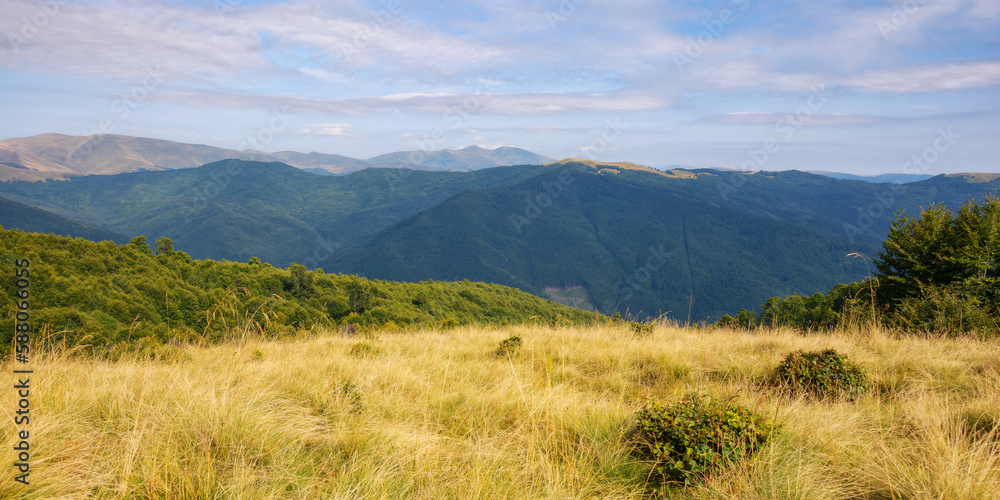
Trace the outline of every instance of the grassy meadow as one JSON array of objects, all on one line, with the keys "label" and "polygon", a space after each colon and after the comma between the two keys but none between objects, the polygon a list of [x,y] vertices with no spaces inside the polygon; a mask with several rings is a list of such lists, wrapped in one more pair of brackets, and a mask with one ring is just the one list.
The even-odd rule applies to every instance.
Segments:
[{"label": "grassy meadow", "polygon": [[[108,362],[47,346],[32,362],[31,486],[14,483],[14,467],[0,475],[0,497],[11,499],[74,498],[614,498],[1000,499],[1000,340],[901,337],[876,329],[812,335],[789,329],[748,331],[657,326],[650,335],[638,336],[625,325],[559,327],[534,326],[383,332],[373,337],[342,337],[333,332],[303,335],[295,339],[180,347],[168,359],[128,358]],[[644,397],[668,398],[693,390],[724,397],[733,396],[781,426],[759,453],[729,472],[696,486],[654,490],[647,481],[651,468],[631,454],[627,434]],[[834,348],[867,368],[873,390],[856,401],[812,400],[783,393],[767,385],[769,373],[790,351]],[[5,397],[5,452],[12,457],[15,401]],[[524,340],[519,356],[494,357],[499,342],[515,334]],[[9,359],[2,368],[9,375],[14,367]]]}]

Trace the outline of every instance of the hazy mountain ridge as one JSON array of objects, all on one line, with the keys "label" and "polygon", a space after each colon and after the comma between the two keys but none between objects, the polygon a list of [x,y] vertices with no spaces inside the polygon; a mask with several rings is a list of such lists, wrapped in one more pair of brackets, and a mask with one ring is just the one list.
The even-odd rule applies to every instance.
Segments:
[{"label": "hazy mountain ridge", "polygon": [[458,150],[424,151],[411,151],[385,154],[366,160],[326,153],[285,151],[270,153],[248,150],[240,151],[206,145],[182,143],[157,139],[110,134],[86,137],[57,134],[43,134],[30,137],[0,140],[0,180],[22,180],[63,179],[84,175],[103,175],[133,172],[169,170],[190,168],[226,159],[281,162],[299,168],[321,169],[331,173],[349,173],[374,166],[385,167],[401,167],[425,170],[471,170],[499,166],[548,163],[552,159],[517,148],[503,147],[492,150],[474,146]]},{"label": "hazy mountain ridge", "polygon": [[[869,226],[857,214],[887,195],[883,185],[842,181],[801,172],[763,172],[752,175],[736,172],[701,171],[671,174],[624,164],[568,165],[516,184],[461,193],[443,203],[397,223],[361,247],[333,256],[333,268],[374,278],[410,281],[465,278],[506,284],[541,295],[547,289],[584,285],[600,312],[620,311],[655,316],[664,313],[683,320],[709,318],[744,307],[754,308],[771,296],[823,292],[838,283],[863,279],[867,271],[863,261],[845,256],[856,251],[874,257],[896,209],[913,210],[939,200],[955,206],[969,196],[981,196],[996,188],[944,177],[898,189],[893,206],[880,208],[884,215]],[[554,191],[549,207],[532,207],[530,202],[548,189]],[[553,188],[562,174],[572,180],[559,191]],[[735,186],[724,198],[722,186]]]},{"label": "hazy mountain ridge", "polygon": [[[226,160],[190,169],[73,178],[67,182],[0,182],[0,196],[129,236],[144,235],[152,241],[164,235],[193,257],[246,261],[253,256],[282,267],[293,261],[330,272],[358,273],[369,277],[404,281],[473,279],[504,284],[542,295],[546,289],[584,286],[590,305],[606,313],[616,309],[644,315],[668,313],[680,319],[714,318],[724,312],[756,307],[770,296],[827,291],[835,283],[860,279],[867,275],[863,261],[844,257],[854,251],[873,257],[898,209],[911,212],[938,200],[956,207],[963,200],[997,191],[1000,181],[989,176],[942,176],[901,186],[840,180],[796,171],[743,173],[704,169],[661,171],[627,163],[565,162],[450,172],[372,168],[341,176],[319,176],[284,164]],[[26,220],[10,226],[35,231]]]},{"label": "hazy mountain ridge", "polygon": [[925,174],[889,174],[867,175],[858,175],[838,172],[818,171],[808,171],[806,172],[844,180],[856,180],[873,183],[890,183],[903,184],[925,180],[932,178],[935,175]]},{"label": "hazy mountain ridge", "polygon": [[[190,169],[97,176],[79,176],[64,182],[0,182],[0,196],[132,236],[141,234],[153,239],[163,236],[172,238],[178,248],[195,257],[245,261],[253,256],[282,267],[293,261],[306,262],[312,257],[316,267],[323,267],[325,262],[315,260],[314,253],[328,256],[332,249],[361,244],[366,238],[408,216],[439,203],[462,191],[512,182],[539,175],[539,166],[513,166],[468,172],[436,172],[371,168],[343,176],[320,176],[280,163],[268,163],[225,160]],[[33,227],[19,226],[31,232]]]},{"label": "hazy mountain ridge", "polygon": [[471,170],[509,165],[538,165],[552,162],[552,159],[519,148],[509,147],[499,147],[495,149],[487,149],[477,146],[470,146],[459,150],[445,150],[429,152],[420,150],[391,153],[374,157],[367,160],[370,165],[385,165],[409,168],[423,167],[428,170]]}]

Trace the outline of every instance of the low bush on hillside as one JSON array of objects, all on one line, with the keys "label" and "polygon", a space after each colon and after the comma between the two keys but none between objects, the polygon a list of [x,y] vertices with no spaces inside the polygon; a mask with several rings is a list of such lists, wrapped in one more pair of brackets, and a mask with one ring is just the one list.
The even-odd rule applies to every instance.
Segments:
[{"label": "low bush on hillside", "polygon": [[644,337],[648,336],[652,334],[654,329],[654,323],[638,322],[629,322],[628,324],[631,331],[634,335],[640,337]]},{"label": "low bush on hillside", "polygon": [[692,391],[670,405],[650,398],[636,414],[636,423],[633,432],[637,454],[644,459],[653,462],[653,475],[666,482],[694,484],[709,476],[718,474],[730,468],[738,462],[753,455],[766,442],[772,431],[772,425],[764,418],[730,400],[719,400]]},{"label": "low bush on hillside", "polygon": [[358,342],[352,346],[350,350],[350,354],[354,356],[363,357],[374,355],[379,353],[380,349],[368,342]]},{"label": "low bush on hillside", "polygon": [[775,370],[772,377],[776,384],[796,392],[803,392],[815,397],[824,398],[843,397],[853,400],[867,391],[867,376],[861,367],[849,361],[845,355],[839,354],[834,348],[815,352],[805,352],[801,350],[788,354]]},{"label": "low bush on hillside", "polygon": [[518,336],[511,336],[500,343],[493,356],[500,358],[513,357],[520,355],[520,350],[522,346],[522,339]]},{"label": "low bush on hillside", "polygon": [[722,327],[742,329],[752,329],[758,326],[758,319],[755,313],[742,308],[736,317],[731,316],[728,314],[723,315],[716,324]]}]

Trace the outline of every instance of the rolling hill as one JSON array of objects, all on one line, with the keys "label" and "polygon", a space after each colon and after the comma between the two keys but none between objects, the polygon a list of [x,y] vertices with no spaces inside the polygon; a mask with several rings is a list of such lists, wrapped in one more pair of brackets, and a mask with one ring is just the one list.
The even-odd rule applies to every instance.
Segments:
[{"label": "rolling hill", "polygon": [[189,144],[163,140],[110,134],[83,137],[49,133],[25,138],[14,138],[0,141],[0,180],[24,180],[63,179],[84,175],[103,175],[132,172],[172,170],[190,168],[226,159],[240,159],[267,162],[280,162],[303,169],[319,169],[330,173],[341,174],[373,167],[408,168],[422,170],[471,170],[499,166],[547,163],[550,159],[521,149],[509,147],[490,149],[473,146],[458,150],[397,152],[364,160],[333,154],[284,151],[271,153],[249,150],[241,151],[197,144]]},{"label": "rolling hill", "polygon": [[[281,267],[295,261],[329,269],[325,260],[334,249],[351,247],[398,221],[441,202],[462,191],[520,181],[538,174],[540,166],[515,166],[467,172],[432,172],[383,168],[365,170],[346,176],[319,176],[284,164],[226,160],[191,169],[98,176],[81,176],[65,181],[0,183],[0,196],[126,235],[147,235],[151,241],[163,236],[173,239],[175,246],[196,258],[224,259],[243,262],[254,256]],[[18,224],[7,226],[33,232],[40,229],[28,221]]]},{"label": "rolling hill", "polygon": [[[155,255],[146,244],[137,240],[123,245],[0,229],[0,266],[12,270],[16,262],[26,258],[30,263],[30,311],[34,328],[51,336],[39,342],[67,340],[71,346],[80,341],[89,351],[106,355],[113,349],[141,346],[163,350],[170,341],[215,342],[230,339],[235,334],[281,337],[308,329],[350,324],[360,328],[378,328],[392,325],[437,327],[470,324],[516,324],[540,320],[546,323],[581,323],[593,321],[594,315],[503,286],[465,281],[453,283],[394,283],[306,270],[299,265],[281,269],[256,261],[245,263],[192,259],[186,253],[161,246]],[[16,311],[17,281],[12,271],[0,279],[0,310]],[[17,320],[12,313],[0,316],[0,355],[10,353]]]},{"label": "rolling hill", "polygon": [[93,241],[112,241],[116,243],[127,243],[130,238],[122,234],[55,214],[51,212],[0,197],[0,228],[28,227],[32,232],[85,239]]},{"label": "rolling hill", "polygon": [[[955,206],[968,197],[981,196],[999,187],[995,184],[972,184],[961,179],[941,177],[903,187],[833,179],[799,172],[749,174],[703,170],[664,172],[632,165],[566,163],[557,169],[517,184],[468,191],[397,224],[363,246],[334,256],[332,268],[369,277],[410,281],[465,278],[500,283],[559,299],[560,290],[582,290],[588,306],[609,314],[617,309],[641,316],[669,315],[682,320],[716,319],[741,307],[754,308],[772,295],[808,294],[827,290],[835,284],[862,279],[868,274],[864,261],[846,257],[851,252],[874,256],[896,209],[914,210],[937,200]],[[878,218],[868,215],[877,204]]]},{"label": "rolling hill", "polygon": [[471,146],[458,150],[420,151],[422,150],[391,153],[374,157],[366,160],[369,165],[378,166],[388,166],[442,171],[449,170],[471,170],[510,165],[535,165],[549,163],[551,159],[519,148],[509,147],[501,147],[493,149],[487,149],[477,146]]},{"label": "rolling hill", "polygon": [[[987,176],[943,176],[901,185],[836,179],[797,171],[744,173],[713,170],[656,170],[633,164],[568,161],[457,172],[438,172],[388,168],[368,169],[342,176],[319,176],[284,164],[226,160],[191,169],[77,177],[67,181],[0,183],[0,197],[129,237],[171,238],[176,248],[196,257],[247,262],[252,256],[281,267],[297,261],[309,267],[398,281],[470,279],[507,285],[585,308],[653,316],[665,313],[682,320],[717,319],[720,314],[757,306],[770,296],[827,291],[833,284],[862,279],[868,271],[863,261],[845,257],[852,251],[874,256],[897,210],[913,211],[936,201],[957,207],[963,200],[998,191],[1000,180]],[[8,226],[35,232],[39,227],[26,219]]]}]

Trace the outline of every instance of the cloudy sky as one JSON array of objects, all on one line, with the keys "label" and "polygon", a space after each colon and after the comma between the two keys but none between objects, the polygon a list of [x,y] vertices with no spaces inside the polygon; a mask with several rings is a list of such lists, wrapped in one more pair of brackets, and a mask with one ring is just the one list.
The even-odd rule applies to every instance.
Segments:
[{"label": "cloudy sky", "polygon": [[802,0],[644,1],[634,0],[376,1],[130,0],[114,1],[0,0],[0,110],[0,139],[54,132],[80,136],[100,131],[227,147],[325,152],[363,158],[400,150],[516,146],[555,158],[585,156],[608,161],[631,161],[657,167],[676,165],[774,170],[793,169],[872,173],[1000,172],[1000,3],[996,0]]}]

